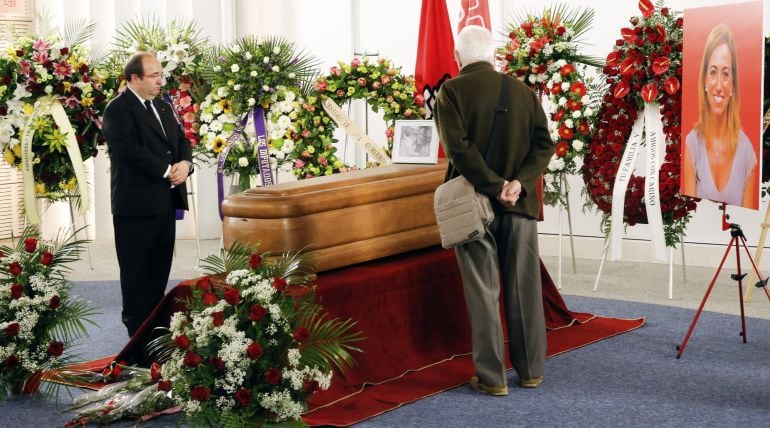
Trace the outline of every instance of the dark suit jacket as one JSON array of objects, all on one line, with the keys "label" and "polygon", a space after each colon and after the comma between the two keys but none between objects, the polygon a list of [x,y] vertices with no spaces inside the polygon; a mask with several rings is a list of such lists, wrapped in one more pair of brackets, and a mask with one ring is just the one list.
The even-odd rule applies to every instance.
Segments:
[{"label": "dark suit jacket", "polygon": [[507,114],[498,115],[500,140],[495,143],[493,152],[489,154],[489,165],[485,164],[484,155],[491,132],[500,90],[500,74],[487,62],[476,62],[464,66],[458,76],[443,83],[438,95],[434,116],[441,142],[454,169],[465,177],[480,192],[488,196],[494,201],[502,189],[505,180],[519,180],[522,185],[522,192],[516,206],[505,210],[522,214],[538,219],[539,203],[536,190],[537,181],[546,168],[555,148],[548,131],[547,119],[540,103],[533,91],[517,79],[502,76],[512,80]]},{"label": "dark suit jacket", "polygon": [[152,101],[162,121],[163,130],[152,112],[147,111],[136,95],[127,90],[110,102],[105,111],[103,123],[103,131],[107,141],[108,151],[111,161],[111,203],[113,215],[128,216],[140,216],[159,215],[173,208],[181,208],[188,209],[186,185],[184,183],[171,190],[170,183],[163,176],[169,166],[182,160],[192,161],[192,153],[191,146],[168,104],[157,98]]}]

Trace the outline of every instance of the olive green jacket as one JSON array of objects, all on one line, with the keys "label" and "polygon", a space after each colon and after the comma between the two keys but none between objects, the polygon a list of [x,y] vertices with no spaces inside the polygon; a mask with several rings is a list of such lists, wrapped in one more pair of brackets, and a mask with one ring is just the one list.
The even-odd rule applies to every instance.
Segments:
[{"label": "olive green jacket", "polygon": [[[522,191],[516,205],[505,210],[518,213],[537,219],[540,207],[536,190],[537,181],[544,172],[554,152],[554,144],[549,134],[546,116],[538,99],[532,90],[520,81],[500,74],[488,62],[476,62],[464,66],[458,76],[443,83],[439,92],[434,111],[434,118],[442,145],[450,162],[450,176],[461,174],[480,192],[488,196],[495,203],[505,181],[520,180]],[[487,165],[484,159],[484,154],[491,132],[500,92],[501,76],[511,80],[507,112],[497,114],[500,140],[495,143]]]}]

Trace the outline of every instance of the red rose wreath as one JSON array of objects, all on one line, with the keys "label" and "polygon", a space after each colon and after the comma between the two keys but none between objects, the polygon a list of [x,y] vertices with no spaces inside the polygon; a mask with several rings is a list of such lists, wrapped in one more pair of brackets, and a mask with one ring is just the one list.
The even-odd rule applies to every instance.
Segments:
[{"label": "red rose wreath", "polygon": [[[665,157],[659,169],[659,187],[666,245],[673,246],[680,241],[691,211],[695,209],[697,200],[679,194],[680,172],[681,95],[680,87],[682,50],[682,18],[667,8],[655,8],[649,0],[639,0],[639,7],[644,16],[631,18],[632,28],[623,28],[612,52],[607,57],[603,71],[609,86],[598,114],[595,132],[585,155],[582,173],[588,196],[604,214],[604,223],[611,217],[612,190],[621,159],[633,125],[646,102],[658,102],[661,107],[663,130],[666,137]],[[629,225],[648,222],[644,199],[644,176],[633,175],[630,180],[625,196],[623,220]]]}]

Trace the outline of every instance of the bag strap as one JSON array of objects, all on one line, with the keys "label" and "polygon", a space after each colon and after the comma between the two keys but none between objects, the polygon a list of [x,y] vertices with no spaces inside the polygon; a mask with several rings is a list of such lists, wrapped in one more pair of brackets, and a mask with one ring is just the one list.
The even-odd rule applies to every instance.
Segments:
[{"label": "bag strap", "polygon": [[[504,75],[500,74],[501,84],[498,99],[498,103],[493,120],[492,129],[485,149],[484,158],[485,164],[489,165],[489,161],[488,156],[490,152],[490,148],[498,139],[499,131],[498,120],[498,116],[508,113],[508,105],[510,82]],[[455,176],[455,172],[456,170],[452,164],[450,164],[445,177],[445,182]]]},{"label": "bag strap", "polygon": [[488,158],[491,146],[495,144],[498,139],[500,129],[498,117],[508,113],[508,104],[510,80],[501,74],[500,76],[501,80],[500,91],[498,99],[498,105],[495,111],[492,128],[488,142],[485,149],[484,159],[486,164],[489,165],[489,160]]}]

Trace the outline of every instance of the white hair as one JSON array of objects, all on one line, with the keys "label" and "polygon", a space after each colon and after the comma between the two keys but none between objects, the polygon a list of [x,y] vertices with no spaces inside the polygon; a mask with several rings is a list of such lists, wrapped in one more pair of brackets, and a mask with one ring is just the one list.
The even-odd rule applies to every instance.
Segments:
[{"label": "white hair", "polygon": [[491,32],[483,27],[475,25],[470,25],[463,28],[460,32],[457,37],[455,49],[458,59],[463,66],[476,62],[484,61],[494,65],[494,47]]}]

